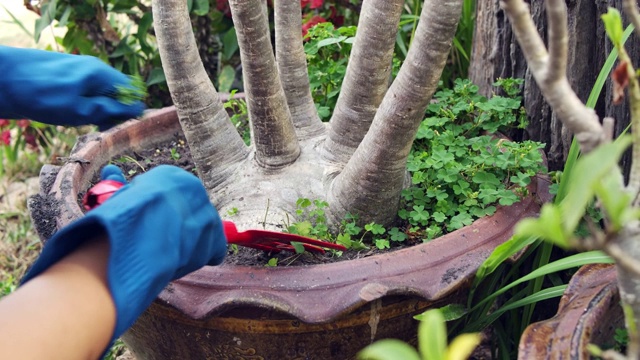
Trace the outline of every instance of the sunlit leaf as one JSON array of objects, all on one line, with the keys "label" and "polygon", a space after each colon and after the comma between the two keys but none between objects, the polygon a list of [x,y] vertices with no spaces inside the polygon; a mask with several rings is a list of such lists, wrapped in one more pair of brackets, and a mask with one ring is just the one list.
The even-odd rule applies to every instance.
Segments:
[{"label": "sunlit leaf", "polygon": [[583,155],[576,163],[575,168],[568,180],[571,187],[566,197],[561,204],[561,208],[565,233],[573,233],[579,222],[584,215],[588,204],[593,198],[595,191],[595,183],[602,180],[606,176],[617,170],[617,164],[621,156],[632,141],[631,137],[627,135],[618,138],[616,141],[606,144],[600,146],[586,155]]},{"label": "sunlit leaf", "polygon": [[481,339],[481,335],[477,333],[469,334],[462,334],[453,339],[453,341],[449,344],[449,348],[447,350],[445,360],[464,360],[468,359],[471,354],[474,350],[480,343]]},{"label": "sunlit leaf", "polygon": [[416,350],[408,344],[397,339],[383,339],[372,344],[366,347],[357,354],[357,358],[363,360],[421,360],[420,356]]},{"label": "sunlit leaf", "polygon": [[607,14],[600,15],[605,26],[606,33],[616,48],[619,48],[622,42],[623,34],[623,28],[621,15],[617,9],[610,7],[609,6]]},{"label": "sunlit leaf", "polygon": [[524,238],[529,237],[538,237],[553,242],[554,244],[564,248],[569,248],[569,244],[568,237],[572,234],[566,234],[563,228],[562,223],[563,220],[560,208],[556,204],[546,203],[542,207],[538,218],[530,218],[524,219],[516,224],[514,232],[517,236]]},{"label": "sunlit leaf", "polygon": [[437,308],[424,313],[421,321],[418,327],[418,343],[419,351],[425,360],[443,360],[445,356],[447,344],[447,335],[445,322],[442,313]]}]

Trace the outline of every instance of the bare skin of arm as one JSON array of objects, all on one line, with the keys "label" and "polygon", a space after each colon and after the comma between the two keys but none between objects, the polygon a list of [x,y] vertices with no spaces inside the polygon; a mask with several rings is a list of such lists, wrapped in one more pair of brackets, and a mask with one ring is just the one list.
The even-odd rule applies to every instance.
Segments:
[{"label": "bare skin of arm", "polygon": [[116,312],[107,284],[106,270],[109,253],[109,244],[106,236],[102,235],[88,241],[40,275],[31,280],[0,301],[0,359],[98,359],[108,344],[115,328]]}]

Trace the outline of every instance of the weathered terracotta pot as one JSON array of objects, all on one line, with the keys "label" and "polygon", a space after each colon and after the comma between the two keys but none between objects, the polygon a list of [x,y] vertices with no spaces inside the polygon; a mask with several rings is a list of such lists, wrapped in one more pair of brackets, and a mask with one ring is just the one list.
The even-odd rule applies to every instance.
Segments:
[{"label": "weathered terracotta pot", "polygon": [[532,324],[527,327],[521,338],[518,359],[590,359],[586,346],[591,343],[602,346],[613,346],[613,336],[616,328],[624,328],[624,320],[617,286],[616,271],[614,265],[608,264],[593,264],[583,266],[572,278],[560,301],[557,313],[554,317],[544,321]]},{"label": "weathered terracotta pot", "polygon": [[[417,324],[412,317],[428,308],[464,298],[475,271],[495,247],[508,239],[516,222],[524,217],[536,215],[539,209],[538,189],[547,190],[542,180],[530,187],[533,195],[512,206],[499,209],[494,216],[481,219],[462,229],[427,243],[398,251],[354,260],[322,265],[272,268],[224,265],[217,267],[206,267],[170,284],[123,338],[139,359],[350,359],[360,349],[377,339],[391,337],[409,340],[415,337]],[[31,199],[32,214],[38,231],[45,240],[58,228],[83,215],[77,203],[77,194],[85,189],[96,172],[111,158],[131,148],[143,148],[170,138],[180,130],[175,109],[167,108],[150,114],[142,121],[131,121],[107,132],[81,139],[71,155],[71,162],[58,169],[44,168],[42,179],[43,193]],[[55,209],[55,217],[42,217],[50,209]]]}]

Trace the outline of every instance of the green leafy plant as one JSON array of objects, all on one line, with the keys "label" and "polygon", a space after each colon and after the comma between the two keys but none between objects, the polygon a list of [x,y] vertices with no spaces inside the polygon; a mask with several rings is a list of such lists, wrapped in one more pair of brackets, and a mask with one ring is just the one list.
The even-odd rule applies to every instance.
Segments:
[{"label": "green leafy plant", "polygon": [[510,206],[527,193],[526,187],[533,176],[544,170],[540,150],[544,144],[528,141],[517,143],[493,135],[512,127],[525,127],[526,118],[515,90],[522,81],[512,79],[499,81],[494,85],[502,87],[511,98],[495,96],[489,99],[477,94],[477,87],[468,80],[457,79],[453,89],[440,90],[435,96],[435,101],[427,109],[427,114],[419,129],[407,166],[411,174],[413,186],[403,191],[404,206],[399,213],[400,218],[406,220],[413,231],[421,233],[425,241],[470,224],[477,218],[495,213],[495,204]]},{"label": "green leafy plant", "polygon": [[358,359],[369,360],[463,360],[468,358],[480,342],[481,339],[480,334],[474,333],[463,334],[453,339],[451,343],[447,346],[447,333],[445,319],[440,310],[435,309],[425,312],[418,327],[418,350],[406,343],[396,339],[386,339],[380,340],[364,348],[358,355]]},{"label": "green leafy plant", "polygon": [[311,92],[321,119],[328,120],[333,112],[346,70],[348,59],[355,36],[356,26],[345,26],[335,29],[332,23],[320,23],[309,29],[304,47],[307,59]]},{"label": "green leafy plant", "polygon": [[176,161],[180,159],[181,157],[180,153],[175,149],[177,148],[171,148],[170,151],[170,156],[172,160]]},{"label": "green leafy plant", "polygon": [[132,104],[138,101],[144,101],[148,95],[147,91],[147,87],[144,81],[140,77],[135,75],[130,75],[131,82],[131,86],[127,86],[117,85],[115,90],[117,90],[116,97],[121,103],[128,105]]},{"label": "green leafy plant", "polygon": [[245,100],[241,98],[238,98],[235,96],[237,92],[236,90],[232,90],[230,94],[229,99],[223,104],[225,109],[231,113],[230,119],[243,139],[246,145],[250,145],[251,139],[247,105]]}]

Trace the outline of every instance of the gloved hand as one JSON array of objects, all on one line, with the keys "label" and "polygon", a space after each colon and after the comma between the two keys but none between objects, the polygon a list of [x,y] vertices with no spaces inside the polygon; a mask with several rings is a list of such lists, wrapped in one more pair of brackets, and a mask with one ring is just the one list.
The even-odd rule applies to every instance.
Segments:
[{"label": "gloved hand", "polygon": [[22,49],[0,46],[0,111],[0,118],[26,118],[45,123],[56,125],[74,125],[97,124],[103,130],[113,126],[122,121],[139,116],[144,109],[144,104],[138,100],[128,105],[116,99],[117,87],[133,88],[129,77],[114,69],[95,57],[74,55],[34,49]]},{"label": "gloved hand", "polygon": [[[181,277],[207,264],[218,265],[223,261],[227,248],[221,220],[216,210],[211,204],[204,188],[197,177],[177,167],[164,165],[136,177],[131,183],[124,186],[100,206],[90,211],[82,218],[57,232],[45,245],[41,254],[23,280],[23,284],[33,278],[70,253],[94,234],[107,233],[111,245],[107,271],[108,285],[116,307],[117,318],[112,342],[128,329],[170,281]],[[102,169],[101,178],[126,182],[120,170],[115,165],[109,165]]]}]

